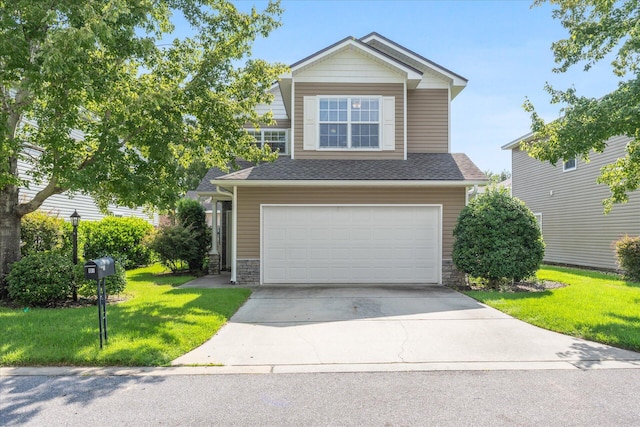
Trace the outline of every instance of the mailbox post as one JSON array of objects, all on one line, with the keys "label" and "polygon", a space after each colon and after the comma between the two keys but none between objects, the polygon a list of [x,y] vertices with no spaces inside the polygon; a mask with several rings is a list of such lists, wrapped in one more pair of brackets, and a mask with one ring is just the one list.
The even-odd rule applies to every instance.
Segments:
[{"label": "mailbox post", "polygon": [[103,349],[103,338],[106,345],[107,340],[107,328],[106,305],[106,277],[115,274],[115,264],[113,258],[109,257],[104,257],[92,260],[84,264],[85,279],[96,280],[97,288],[98,308],[98,312],[100,339],[100,348]]}]

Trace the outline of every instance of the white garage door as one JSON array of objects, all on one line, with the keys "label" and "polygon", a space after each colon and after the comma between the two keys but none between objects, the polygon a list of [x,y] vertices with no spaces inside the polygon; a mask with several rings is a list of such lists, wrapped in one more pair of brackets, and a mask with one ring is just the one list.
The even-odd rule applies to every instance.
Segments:
[{"label": "white garage door", "polygon": [[402,205],[390,206],[350,205],[346,206],[262,205],[262,267],[263,283],[439,283],[441,263],[441,243],[440,206],[410,206]]}]

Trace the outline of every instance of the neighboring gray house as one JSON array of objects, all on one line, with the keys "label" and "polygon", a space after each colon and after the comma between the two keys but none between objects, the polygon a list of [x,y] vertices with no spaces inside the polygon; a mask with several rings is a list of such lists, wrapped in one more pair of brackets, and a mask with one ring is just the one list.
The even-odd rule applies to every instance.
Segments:
[{"label": "neighboring gray house", "polygon": [[569,159],[554,166],[547,162],[542,162],[528,156],[526,152],[520,149],[521,142],[530,138],[532,134],[527,134],[503,146],[502,149],[512,151],[512,194],[525,202],[538,219],[546,246],[544,261],[550,263],[567,264],[602,269],[618,269],[612,244],[625,234],[640,235],[640,191],[630,194],[628,203],[615,205],[610,214],[604,215],[602,201],[611,195],[607,186],[595,183],[602,167],[625,155],[625,146],[630,139],[626,137],[615,137],[610,139],[604,153],[592,153],[588,163],[579,159]]},{"label": "neighboring gray house", "polygon": [[[56,216],[65,220],[69,220],[70,215],[76,210],[81,217],[81,220],[101,220],[105,215],[99,209],[95,201],[91,196],[82,194],[70,194],[66,191],[65,193],[53,195],[46,199],[39,210],[53,216]],[[155,213],[147,213],[141,208],[133,209],[110,204],[108,207],[109,214],[118,217],[136,217],[144,219],[154,225],[158,225],[158,215]],[[19,189],[19,202],[31,200],[37,192],[44,188],[44,185],[31,182],[28,188],[23,187]],[[31,181],[29,171],[32,166],[23,160],[18,159],[18,170],[20,178]],[[36,157],[41,154],[40,150],[36,147],[31,146],[25,149],[25,153],[32,157]]]}]

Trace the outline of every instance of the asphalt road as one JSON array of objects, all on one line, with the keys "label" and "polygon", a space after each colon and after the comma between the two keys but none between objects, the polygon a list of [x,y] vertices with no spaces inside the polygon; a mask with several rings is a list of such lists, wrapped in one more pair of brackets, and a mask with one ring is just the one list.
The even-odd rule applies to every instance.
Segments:
[{"label": "asphalt road", "polygon": [[215,425],[324,426],[328,425],[399,426],[446,425],[459,426],[640,426],[640,369],[593,370],[470,371],[333,374],[189,375],[163,376],[96,376],[32,377],[10,376],[0,377],[0,425],[95,426],[150,425]]}]

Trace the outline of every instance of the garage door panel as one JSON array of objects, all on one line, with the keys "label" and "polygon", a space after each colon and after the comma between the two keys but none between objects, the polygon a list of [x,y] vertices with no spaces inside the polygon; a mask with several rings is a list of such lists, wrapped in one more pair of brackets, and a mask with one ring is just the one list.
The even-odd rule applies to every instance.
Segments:
[{"label": "garage door panel", "polygon": [[433,283],[439,281],[440,247],[440,208],[433,206],[263,206],[263,246],[262,263],[264,283]]}]

